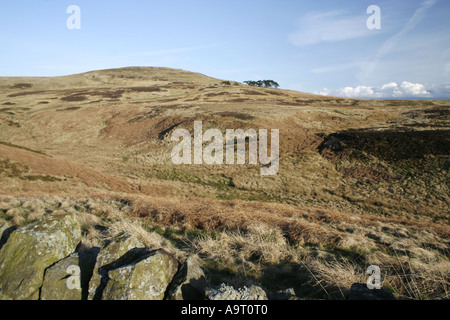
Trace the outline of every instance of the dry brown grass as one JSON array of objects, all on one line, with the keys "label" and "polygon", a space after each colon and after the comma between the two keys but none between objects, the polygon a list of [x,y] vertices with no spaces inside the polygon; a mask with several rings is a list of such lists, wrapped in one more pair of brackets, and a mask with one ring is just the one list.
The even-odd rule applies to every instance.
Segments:
[{"label": "dry brown grass", "polygon": [[346,299],[348,295],[351,285],[355,283],[365,283],[366,279],[364,270],[356,263],[348,260],[338,259],[334,257],[331,259],[312,259],[307,263],[302,262],[303,266],[307,269],[315,281],[313,285],[320,288],[326,295],[329,299]]},{"label": "dry brown grass", "polygon": [[138,238],[147,248],[156,249],[164,248],[168,252],[174,255],[177,259],[181,261],[184,257],[183,252],[173,246],[171,242],[167,239],[158,234],[154,232],[149,232],[143,225],[142,221],[129,219],[129,217],[119,216],[117,220],[111,223],[107,226],[110,234],[108,237],[113,237],[119,234],[126,232],[132,234]]},{"label": "dry brown grass", "polygon": [[342,238],[350,234],[339,231],[341,225],[347,225],[347,229],[354,227],[377,231],[384,225],[391,226],[387,230],[406,228],[412,232],[418,232],[425,229],[434,233],[439,237],[448,238],[450,234],[450,228],[444,225],[412,221],[407,219],[382,217],[368,214],[347,214],[334,210],[327,210],[308,207],[296,207],[283,204],[267,203],[263,205],[257,202],[239,201],[224,201],[199,199],[191,200],[172,198],[173,199],[136,197],[130,199],[132,205],[131,216],[148,219],[155,223],[167,226],[176,226],[188,229],[193,228],[208,230],[229,230],[233,231],[240,230],[246,231],[250,225],[257,223],[264,223],[278,228],[291,243],[306,244],[338,245]]},{"label": "dry brown grass", "polygon": [[[441,252],[422,246],[426,241],[429,246],[434,238],[437,244],[441,241],[438,235],[427,232],[421,233],[401,227],[394,231],[395,224],[383,222],[377,234],[382,240],[382,244],[375,242],[375,249],[364,252],[359,245],[351,249],[343,249],[343,245],[319,242],[299,244],[290,242],[289,235],[271,220],[264,222],[257,219],[267,215],[281,215],[283,206],[273,204],[255,216],[250,213],[254,203],[230,203],[226,205],[247,213],[244,224],[225,219],[207,228],[199,228],[191,217],[185,213],[194,209],[184,204],[183,208],[177,207],[178,213],[185,212],[176,222],[169,212],[174,209],[169,202],[165,202],[164,211],[158,207],[162,202],[139,199],[128,199],[113,197],[84,198],[42,197],[1,197],[2,220],[8,220],[12,225],[19,226],[38,220],[45,214],[63,214],[70,212],[77,215],[82,229],[82,249],[102,246],[104,242],[120,233],[127,232],[133,234],[148,248],[164,248],[181,260],[188,254],[200,257],[211,279],[237,285],[250,284],[263,284],[267,290],[276,290],[293,286],[302,288],[298,292],[300,297],[335,299],[346,299],[352,283],[364,283],[366,279],[365,269],[371,264],[380,266],[382,273],[382,285],[395,293],[399,299],[437,299],[449,296],[450,262]],[[328,212],[329,217],[325,226],[315,226],[311,221],[312,230],[319,228],[324,232],[334,234],[339,228],[354,229],[350,234],[341,233],[342,240],[351,239],[362,230],[357,219],[352,226],[347,220],[343,226],[339,222],[339,215],[332,217],[332,212]],[[209,207],[209,211],[222,209],[211,220],[223,219],[227,215],[223,207]],[[153,216],[142,215],[144,207],[152,212]],[[367,227],[375,234],[373,220]],[[401,238],[388,237],[394,233],[401,234]],[[204,206],[202,213],[207,214]]]},{"label": "dry brown grass", "polygon": [[[403,297],[424,298],[448,295],[448,249],[450,245],[448,174],[448,103],[444,101],[388,101],[345,99],[317,96],[291,91],[249,87],[241,84],[225,85],[220,80],[193,73],[163,68],[124,68],[53,78],[0,78],[0,105],[6,105],[0,111],[0,194],[12,196],[9,209],[0,211],[1,218],[16,226],[37,220],[49,212],[76,212],[82,220],[85,246],[98,246],[113,233],[129,231],[137,235],[148,246],[168,246],[177,255],[181,249],[202,255],[219,270],[232,269],[231,278],[258,282],[273,276],[279,282],[291,280],[298,268],[320,293],[333,298],[343,298],[350,282],[360,280],[360,273],[367,264],[378,263],[385,271],[385,283]],[[192,130],[194,120],[202,120],[205,128],[280,129],[280,169],[277,176],[261,177],[257,166],[174,166],[170,159],[172,129],[180,127]],[[333,137],[345,137],[339,142],[333,142]],[[407,145],[413,139],[417,145]]]},{"label": "dry brown grass", "polygon": [[396,255],[396,260],[385,263],[385,274],[384,284],[394,289],[399,296],[405,299],[412,299],[417,300],[450,298],[450,266],[448,260],[443,260],[437,259],[433,262],[407,257],[400,257]]},{"label": "dry brown grass", "polygon": [[230,264],[243,263],[246,261],[255,261],[259,263],[276,264],[282,261],[287,261],[293,257],[292,249],[279,229],[260,223],[260,224],[251,224],[246,232],[231,232],[225,231],[216,236],[209,235],[198,238],[193,244],[198,254],[207,256],[213,259],[219,260],[224,263],[232,263]]}]

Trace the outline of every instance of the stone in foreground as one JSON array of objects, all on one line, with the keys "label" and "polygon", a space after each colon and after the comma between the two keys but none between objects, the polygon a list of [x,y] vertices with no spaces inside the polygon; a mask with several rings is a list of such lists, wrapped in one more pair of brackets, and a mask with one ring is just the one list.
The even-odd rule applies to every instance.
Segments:
[{"label": "stone in foreground", "polygon": [[59,215],[57,216],[46,216],[42,220],[20,228],[12,232],[6,243],[0,250],[0,287],[3,294],[15,300],[35,300],[39,299],[39,290],[43,283],[45,270],[56,262],[66,257],[75,251],[77,245],[81,239],[81,231],[79,223],[73,215]]},{"label": "stone in foreground", "polygon": [[103,292],[102,299],[105,300],[163,300],[167,289],[178,270],[178,261],[163,250],[156,250],[158,251],[149,252],[145,255],[132,263],[109,271],[107,284]]}]

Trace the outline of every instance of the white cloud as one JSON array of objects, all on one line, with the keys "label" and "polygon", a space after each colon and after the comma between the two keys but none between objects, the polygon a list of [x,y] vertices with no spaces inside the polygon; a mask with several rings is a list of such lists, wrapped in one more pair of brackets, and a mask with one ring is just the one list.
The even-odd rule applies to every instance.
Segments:
[{"label": "white cloud", "polygon": [[366,26],[367,15],[363,14],[355,16],[346,16],[343,11],[331,11],[327,12],[321,12],[309,13],[302,17],[298,23],[297,30],[289,35],[289,41],[294,45],[299,47],[314,44],[321,42],[333,42],[367,36],[374,33],[370,33]]},{"label": "white cloud", "polygon": [[348,97],[379,97],[379,93],[375,92],[373,88],[365,86],[359,86],[355,87],[345,87],[342,91],[343,94]]},{"label": "white cloud", "polygon": [[382,90],[387,89],[393,88],[397,88],[398,87],[397,83],[393,82],[390,83],[386,84],[385,84],[382,86],[381,87]]},{"label": "white cloud", "polygon": [[400,85],[394,82],[387,83],[379,87],[360,86],[352,87],[348,87],[337,89],[330,89],[326,88],[314,93],[322,95],[356,98],[401,98],[405,99],[416,98],[430,98],[439,93],[440,90],[436,91],[435,90],[433,95],[423,84],[404,81]]},{"label": "white cloud", "polygon": [[425,89],[424,85],[417,83],[413,83],[404,81],[400,86],[401,90],[405,95],[420,96],[427,96],[431,94]]},{"label": "white cloud", "polygon": [[384,95],[390,95],[395,98],[400,97],[402,96],[402,92],[399,87],[397,83],[393,82],[390,83],[386,84],[385,84],[382,86],[381,86],[380,90],[386,94]]}]

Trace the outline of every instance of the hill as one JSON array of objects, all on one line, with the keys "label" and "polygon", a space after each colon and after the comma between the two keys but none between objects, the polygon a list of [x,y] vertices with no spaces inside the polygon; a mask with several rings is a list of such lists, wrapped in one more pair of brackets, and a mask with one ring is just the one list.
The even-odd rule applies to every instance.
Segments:
[{"label": "hill", "polygon": [[[363,100],[320,96],[287,90],[252,87],[233,81],[227,82],[196,73],[165,68],[130,67],[48,78],[0,77],[0,190],[5,202],[14,203],[23,219],[16,219],[14,223],[25,223],[32,209],[22,206],[25,201],[40,203],[52,199],[66,199],[84,211],[101,217],[126,208],[126,218],[153,232],[164,234],[181,249],[200,255],[209,266],[212,278],[227,275],[235,281],[256,281],[272,288],[290,281],[305,284],[302,295],[308,296],[318,294],[305,283],[319,279],[319,292],[329,297],[341,297],[339,288],[349,287],[349,263],[353,271],[375,262],[384,266],[388,283],[400,297],[441,297],[447,295],[450,264],[448,260],[449,236],[448,216],[449,200],[448,179],[450,142],[448,101]],[[170,140],[173,130],[183,128],[193,133],[194,121],[202,121],[204,131],[213,127],[225,133],[226,129],[279,129],[280,164],[278,174],[273,176],[260,176],[259,165],[173,165],[170,152],[177,143]],[[105,204],[103,212],[80,205],[86,198]],[[409,277],[405,282],[394,273],[407,268]],[[1,218],[11,222],[14,215],[4,209]],[[419,289],[408,289],[407,281],[414,281]],[[333,271],[339,269],[343,278],[333,279]],[[121,204],[119,209],[107,201]]]}]

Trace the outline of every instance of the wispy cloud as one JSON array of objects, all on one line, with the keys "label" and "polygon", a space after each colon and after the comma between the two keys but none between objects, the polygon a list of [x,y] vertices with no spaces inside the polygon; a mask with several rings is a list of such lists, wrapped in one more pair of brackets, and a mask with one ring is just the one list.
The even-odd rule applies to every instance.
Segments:
[{"label": "wispy cloud", "polygon": [[359,15],[346,15],[344,11],[340,10],[334,11],[308,13],[299,20],[296,31],[289,35],[289,41],[294,45],[299,47],[309,45],[316,44],[322,42],[333,42],[367,36],[373,34],[367,29],[366,24],[367,15],[363,12]]},{"label": "wispy cloud", "polygon": [[422,2],[420,7],[417,9],[413,15],[403,27],[402,29],[383,43],[373,60],[372,60],[366,64],[360,78],[363,80],[367,79],[370,75],[375,69],[377,65],[383,57],[393,50],[396,45],[401,38],[407,33],[413,29],[425,16],[427,11],[436,4],[440,0],[427,0]]},{"label": "wispy cloud", "polygon": [[321,73],[325,73],[343,71],[359,67],[361,66],[361,62],[357,61],[353,62],[347,63],[345,63],[328,66],[319,67],[311,69],[311,72],[320,74]]}]

